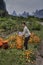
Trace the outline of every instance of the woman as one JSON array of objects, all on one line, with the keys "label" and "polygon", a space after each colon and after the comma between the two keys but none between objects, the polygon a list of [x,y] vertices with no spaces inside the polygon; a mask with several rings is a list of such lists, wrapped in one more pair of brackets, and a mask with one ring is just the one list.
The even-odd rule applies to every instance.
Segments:
[{"label": "woman", "polygon": [[27,27],[25,22],[22,23],[23,29],[22,35],[25,37],[24,41],[24,45],[26,51],[28,48],[28,41],[30,38],[31,33],[30,32],[28,28]]}]

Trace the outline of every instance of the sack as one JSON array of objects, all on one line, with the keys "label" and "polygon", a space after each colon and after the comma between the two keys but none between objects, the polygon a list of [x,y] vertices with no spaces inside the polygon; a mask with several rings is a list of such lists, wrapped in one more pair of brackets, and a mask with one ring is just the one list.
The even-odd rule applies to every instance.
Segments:
[{"label": "sack", "polygon": [[19,36],[19,34],[16,38],[16,48],[18,49],[22,49],[23,47],[23,40],[22,36]]}]

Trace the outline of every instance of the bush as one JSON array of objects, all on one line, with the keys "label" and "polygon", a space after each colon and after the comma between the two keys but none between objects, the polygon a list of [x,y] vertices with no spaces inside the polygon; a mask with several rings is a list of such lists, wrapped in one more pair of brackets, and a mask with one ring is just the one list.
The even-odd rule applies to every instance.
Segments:
[{"label": "bush", "polygon": [[33,30],[38,30],[38,32],[41,28],[41,25],[35,22],[33,22],[32,29]]}]

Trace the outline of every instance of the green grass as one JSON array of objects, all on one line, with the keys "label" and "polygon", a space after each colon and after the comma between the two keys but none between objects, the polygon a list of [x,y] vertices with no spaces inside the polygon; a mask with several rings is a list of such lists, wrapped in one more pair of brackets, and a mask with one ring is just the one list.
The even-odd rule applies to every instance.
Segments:
[{"label": "green grass", "polygon": [[[10,49],[4,50],[5,49],[0,49],[0,65],[27,65],[27,64],[25,63],[28,63],[28,65],[29,65],[30,65],[32,64],[27,62],[26,61],[26,58],[24,56],[24,51],[26,50],[21,51],[23,50],[19,50],[15,48],[13,49],[8,48]],[[35,50],[34,45],[30,45],[29,43],[28,47],[29,45],[29,49],[27,50],[31,50],[35,51],[36,49]]]},{"label": "green grass", "polygon": [[39,36],[42,41],[43,39],[43,26],[42,26],[40,31],[35,30],[37,31],[32,31],[35,32],[35,34]]},{"label": "green grass", "polygon": [[1,49],[0,52],[0,65],[20,65],[18,64],[19,58],[18,59],[19,56],[17,55],[21,55],[19,54],[23,52],[19,50],[19,51],[15,49],[11,49],[5,50]]}]

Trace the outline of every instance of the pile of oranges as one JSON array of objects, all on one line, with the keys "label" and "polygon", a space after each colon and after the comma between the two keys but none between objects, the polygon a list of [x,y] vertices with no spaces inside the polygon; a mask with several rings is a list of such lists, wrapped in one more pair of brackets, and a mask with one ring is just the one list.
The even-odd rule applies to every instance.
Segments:
[{"label": "pile of oranges", "polygon": [[23,37],[22,36],[18,36],[17,34],[16,38],[15,43],[16,41],[16,48],[18,49],[22,49],[23,47]]},{"label": "pile of oranges", "polygon": [[3,43],[3,39],[1,37],[0,39],[0,47],[2,47]]},{"label": "pile of oranges", "polygon": [[26,59],[30,58],[30,54],[32,54],[32,53],[31,49],[30,51],[26,50],[24,53],[26,58],[28,58]]},{"label": "pile of oranges", "polygon": [[31,35],[30,40],[29,38],[29,43],[39,43],[40,42],[40,38],[32,32]]},{"label": "pile of oranges", "polygon": [[[17,49],[21,49],[23,46],[24,40],[22,36],[17,35],[15,38],[16,38],[15,42],[16,40],[16,47]],[[40,42],[40,38],[36,35],[34,35],[36,34],[32,32],[29,40],[29,43],[39,43]]]},{"label": "pile of oranges", "polygon": [[27,62],[29,63],[36,64],[35,62],[36,58],[35,53],[31,50],[26,50],[24,53],[26,61]]},{"label": "pile of oranges", "polygon": [[[15,36],[11,36],[6,40],[5,40],[2,38],[0,38],[0,47],[1,47],[6,44],[10,45],[7,43],[11,42],[10,48],[14,48],[14,46],[15,45],[17,49],[22,49],[23,47],[24,40],[22,36],[17,35]],[[36,36],[32,31],[31,36],[29,40],[29,43],[39,43],[40,42],[40,38],[37,36]],[[12,44],[13,42],[10,41],[14,41],[14,43],[15,44]]]},{"label": "pile of oranges", "polygon": [[7,47],[8,49],[8,40],[4,40],[3,38],[0,38],[0,49],[1,47],[6,48]]}]

